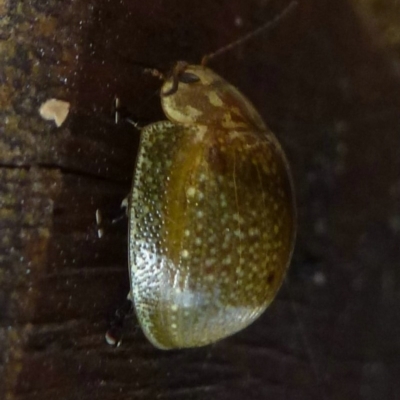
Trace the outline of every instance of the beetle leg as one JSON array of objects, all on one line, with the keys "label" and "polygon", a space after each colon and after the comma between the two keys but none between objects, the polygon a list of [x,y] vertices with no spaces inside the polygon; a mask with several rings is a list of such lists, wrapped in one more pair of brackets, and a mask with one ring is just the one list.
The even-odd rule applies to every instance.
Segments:
[{"label": "beetle leg", "polygon": [[121,208],[124,210],[118,215],[110,220],[109,218],[103,219],[103,217],[102,213],[100,209],[96,209],[95,216],[97,231],[98,238],[101,239],[104,235],[105,230],[104,227],[105,225],[109,226],[111,222],[111,224],[115,224],[122,220],[123,220],[128,217],[129,199],[129,195],[127,195],[123,200],[121,204]]},{"label": "beetle leg", "polygon": [[130,200],[130,196],[129,194],[122,200],[120,208],[124,210],[122,214],[112,219],[111,223],[114,224],[118,222],[123,219],[125,219],[128,215],[129,206]]},{"label": "beetle leg", "polygon": [[113,103],[113,112],[115,124],[119,124],[122,120],[130,124],[136,128],[136,129],[140,130],[144,127],[143,126],[137,122],[129,111],[125,106],[121,105],[120,99],[116,96],[115,97]]},{"label": "beetle leg", "polygon": [[122,341],[124,327],[124,323],[127,317],[131,316],[133,313],[133,303],[128,294],[127,299],[121,307],[116,310],[115,315],[113,319],[110,323],[110,326],[105,335],[105,339],[108,344],[114,347],[119,347]]},{"label": "beetle leg", "polygon": [[128,210],[130,202],[130,194],[129,194],[122,200],[120,208],[125,209],[125,213],[128,217]]}]

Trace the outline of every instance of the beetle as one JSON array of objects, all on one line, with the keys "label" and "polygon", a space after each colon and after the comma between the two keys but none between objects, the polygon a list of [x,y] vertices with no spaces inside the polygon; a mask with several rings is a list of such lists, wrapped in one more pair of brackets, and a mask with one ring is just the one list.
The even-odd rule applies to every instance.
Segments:
[{"label": "beetle", "polygon": [[139,322],[145,335],[154,346],[161,349],[171,349],[204,346],[236,333],[256,320],[273,300],[284,279],[294,247],[296,226],[296,215],[293,185],[288,161],[278,141],[249,100],[235,87],[204,65],[192,65],[181,61],[176,64],[169,75],[165,76],[160,95],[162,108],[167,120],[152,123],[141,129],[141,138],[128,206],[130,293]]}]

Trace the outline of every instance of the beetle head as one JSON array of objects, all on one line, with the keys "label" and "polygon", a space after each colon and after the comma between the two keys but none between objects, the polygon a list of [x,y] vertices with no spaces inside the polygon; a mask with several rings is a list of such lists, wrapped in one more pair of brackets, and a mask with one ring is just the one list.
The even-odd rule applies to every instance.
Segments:
[{"label": "beetle head", "polygon": [[168,119],[174,122],[182,124],[196,124],[212,126],[227,129],[247,129],[265,130],[264,124],[252,105],[238,90],[210,69],[202,65],[190,65],[185,62],[180,61],[175,66],[171,74],[166,79],[161,90],[161,101],[163,109]]}]

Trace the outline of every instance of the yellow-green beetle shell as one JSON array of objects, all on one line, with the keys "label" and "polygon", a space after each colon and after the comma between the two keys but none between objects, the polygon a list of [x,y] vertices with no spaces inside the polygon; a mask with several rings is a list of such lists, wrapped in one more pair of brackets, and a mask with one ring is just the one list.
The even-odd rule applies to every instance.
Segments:
[{"label": "yellow-green beetle shell", "polygon": [[202,66],[187,66],[184,70],[198,78],[196,82],[179,84],[176,92],[163,96],[173,85],[172,78],[165,82],[161,91],[162,106],[169,121],[163,121],[146,126],[142,131],[140,147],[130,200],[129,217],[129,260],[132,296],[139,321],[146,336],[158,348],[167,349],[203,346],[233,334],[247,326],[257,318],[273,300],[282,282],[292,254],[295,235],[295,217],[294,196],[288,163],[279,144],[249,101],[235,88],[209,69]]}]

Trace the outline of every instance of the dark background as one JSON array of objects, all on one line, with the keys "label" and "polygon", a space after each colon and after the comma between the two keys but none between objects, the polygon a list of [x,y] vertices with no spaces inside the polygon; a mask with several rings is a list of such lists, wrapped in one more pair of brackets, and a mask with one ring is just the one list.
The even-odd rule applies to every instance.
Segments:
[{"label": "dark background", "polygon": [[[201,0],[98,1],[70,0],[28,1],[0,0],[0,398],[9,400],[210,399],[400,399],[400,62],[400,7],[395,0],[300,0],[297,9],[273,30],[211,62],[210,66],[247,95],[279,138],[292,165],[298,204],[298,237],[293,262],[286,281],[276,300],[259,320],[242,333],[202,349],[162,352],[149,345],[133,317],[121,348],[115,349],[104,344],[104,332],[115,309],[124,299],[129,289],[125,222],[106,227],[105,238],[98,240],[94,214],[100,207],[106,220],[117,216],[120,202],[129,191],[139,134],[128,126],[113,126],[110,113],[113,96],[117,93],[142,122],[163,119],[157,95],[158,80],[142,73],[140,65],[168,68],[178,59],[198,63],[202,56],[238,38],[276,16],[288,2],[281,0]],[[71,113],[61,129],[39,117],[39,104],[53,97],[71,102]]]}]

